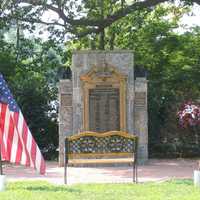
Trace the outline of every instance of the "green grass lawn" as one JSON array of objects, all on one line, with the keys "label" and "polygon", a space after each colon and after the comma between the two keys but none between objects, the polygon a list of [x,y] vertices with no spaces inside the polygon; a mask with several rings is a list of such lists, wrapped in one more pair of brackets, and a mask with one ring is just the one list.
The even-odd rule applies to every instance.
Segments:
[{"label": "green grass lawn", "polygon": [[200,200],[200,188],[194,187],[191,180],[175,180],[161,183],[130,184],[84,184],[68,186],[59,186],[39,181],[25,181],[10,183],[7,186],[7,190],[4,192],[0,192],[0,200],[73,200],[136,200]]}]

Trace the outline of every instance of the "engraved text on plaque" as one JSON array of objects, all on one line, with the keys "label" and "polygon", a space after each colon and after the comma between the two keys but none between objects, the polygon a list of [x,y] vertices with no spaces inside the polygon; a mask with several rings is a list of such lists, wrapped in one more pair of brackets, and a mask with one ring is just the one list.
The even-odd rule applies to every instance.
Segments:
[{"label": "engraved text on plaque", "polygon": [[90,89],[89,92],[89,127],[90,131],[103,132],[114,130],[120,130],[120,110],[119,93],[119,89],[117,88],[108,87],[104,87],[100,86],[102,87],[97,87],[94,89]]}]

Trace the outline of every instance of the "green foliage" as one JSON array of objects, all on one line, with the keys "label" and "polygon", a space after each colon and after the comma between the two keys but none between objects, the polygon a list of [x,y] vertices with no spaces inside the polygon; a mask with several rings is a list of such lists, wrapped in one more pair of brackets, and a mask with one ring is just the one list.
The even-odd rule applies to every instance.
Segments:
[{"label": "green foliage", "polygon": [[[21,47],[16,49],[15,40],[11,40],[7,41],[3,36],[0,42],[0,71],[4,76],[7,81],[10,88],[25,118],[32,133],[44,155],[46,159],[55,159],[57,153],[56,150],[58,146],[58,138],[57,115],[57,88],[56,84],[58,80],[57,73],[59,67],[65,59],[62,59],[63,53],[60,46],[59,46],[52,41],[43,42],[38,39],[26,39],[23,34],[21,34],[19,43]],[[13,32],[13,29],[9,30]]]},{"label": "green foliage", "polygon": [[[198,146],[195,142],[195,137],[191,137],[190,130],[186,131],[181,130],[178,126],[176,115],[179,107],[183,102],[191,99],[195,101],[199,101],[200,91],[200,84],[199,80],[200,74],[200,59],[199,55],[200,29],[197,27],[189,32],[181,34],[176,33],[176,29],[179,28],[179,21],[183,14],[189,11],[188,6],[177,7],[172,4],[167,6],[158,6],[151,12],[147,9],[130,15],[115,23],[106,30],[106,48],[111,49],[115,48],[122,49],[129,49],[134,50],[134,62],[135,66],[144,68],[149,71],[148,81],[148,89],[149,133],[149,144],[150,156],[165,157],[195,156],[199,155],[200,150]],[[75,42],[76,47],[80,48],[98,48],[98,40],[94,36],[85,38]],[[113,38],[113,44],[110,43]]]},{"label": "green foliage", "polygon": [[101,199],[110,200],[123,200],[125,199],[130,200],[134,199],[135,200],[169,200],[167,199],[176,200],[182,199],[185,200],[196,200],[200,198],[200,193],[199,188],[194,187],[191,180],[173,180],[168,182],[158,183],[132,184],[90,184],[66,186],[61,186],[50,184],[46,182],[38,181],[29,181],[17,182],[9,183],[6,191],[0,193],[0,199],[8,200],[12,199],[13,200],[28,200],[44,200],[42,199],[55,200],[53,199],[63,200],[67,199],[69,200],[73,199],[82,200],[80,199],[89,200],[103,200]]},{"label": "green foliage", "polygon": [[[158,6],[152,13],[144,12],[138,16],[132,15],[123,20],[119,23],[120,31],[116,37],[115,46],[124,49],[134,49],[135,66],[142,67],[148,70],[149,74],[148,79],[149,80],[148,87],[149,92],[148,97],[149,125],[149,148],[151,156],[159,156],[175,157],[192,155],[191,151],[185,152],[190,144],[190,149],[194,149],[193,156],[197,156],[199,149],[193,142],[189,142],[190,132],[185,131],[183,136],[181,136],[183,131],[178,127],[176,116],[177,111],[180,105],[185,101],[191,99],[195,101],[199,99],[200,91],[199,74],[200,76],[199,53],[199,45],[200,37],[198,28],[182,34],[177,34],[174,30],[180,26],[178,26],[179,18],[187,11],[187,7],[180,8],[172,6],[166,7]],[[170,21],[167,16],[171,16]],[[137,18],[142,18],[141,22]],[[183,139],[185,137],[189,140]]]},{"label": "green foliage", "polygon": [[56,88],[51,88],[47,83],[45,77],[40,74],[36,72],[30,72],[23,73],[17,73],[13,83],[12,88],[15,94],[16,99],[20,107],[24,114],[24,116],[34,137],[42,150],[48,149],[48,148],[54,147],[54,151],[58,145],[58,138],[57,121],[56,116],[52,115],[57,113],[55,113],[55,108],[51,105],[56,99]]}]

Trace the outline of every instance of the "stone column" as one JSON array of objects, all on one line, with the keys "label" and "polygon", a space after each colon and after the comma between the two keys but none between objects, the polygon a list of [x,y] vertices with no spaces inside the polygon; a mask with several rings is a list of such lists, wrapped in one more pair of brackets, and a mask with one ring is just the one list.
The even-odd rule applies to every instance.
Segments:
[{"label": "stone column", "polygon": [[139,135],[138,156],[138,161],[140,164],[144,164],[148,159],[148,119],[147,100],[147,82],[146,78],[136,78],[135,83],[135,93],[134,112],[134,127],[136,135]]},{"label": "stone column", "polygon": [[59,85],[59,166],[63,166],[64,164],[64,148],[65,144],[64,144],[66,135],[67,136],[72,135],[72,130],[73,124],[72,115],[73,111],[72,104],[72,81],[67,79],[65,80],[60,80]]}]

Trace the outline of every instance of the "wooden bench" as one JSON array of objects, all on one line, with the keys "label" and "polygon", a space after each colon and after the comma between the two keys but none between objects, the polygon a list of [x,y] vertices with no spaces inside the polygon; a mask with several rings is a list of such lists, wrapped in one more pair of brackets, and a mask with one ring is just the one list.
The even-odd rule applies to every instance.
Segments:
[{"label": "wooden bench", "polygon": [[137,183],[137,147],[138,139],[137,137],[126,132],[118,131],[111,131],[103,133],[89,132],[83,132],[79,134],[70,136],[66,138],[65,143],[65,154],[64,179],[65,185],[67,182],[67,165],[85,164],[89,165],[110,164],[116,164],[127,163],[133,165],[133,182]]}]

